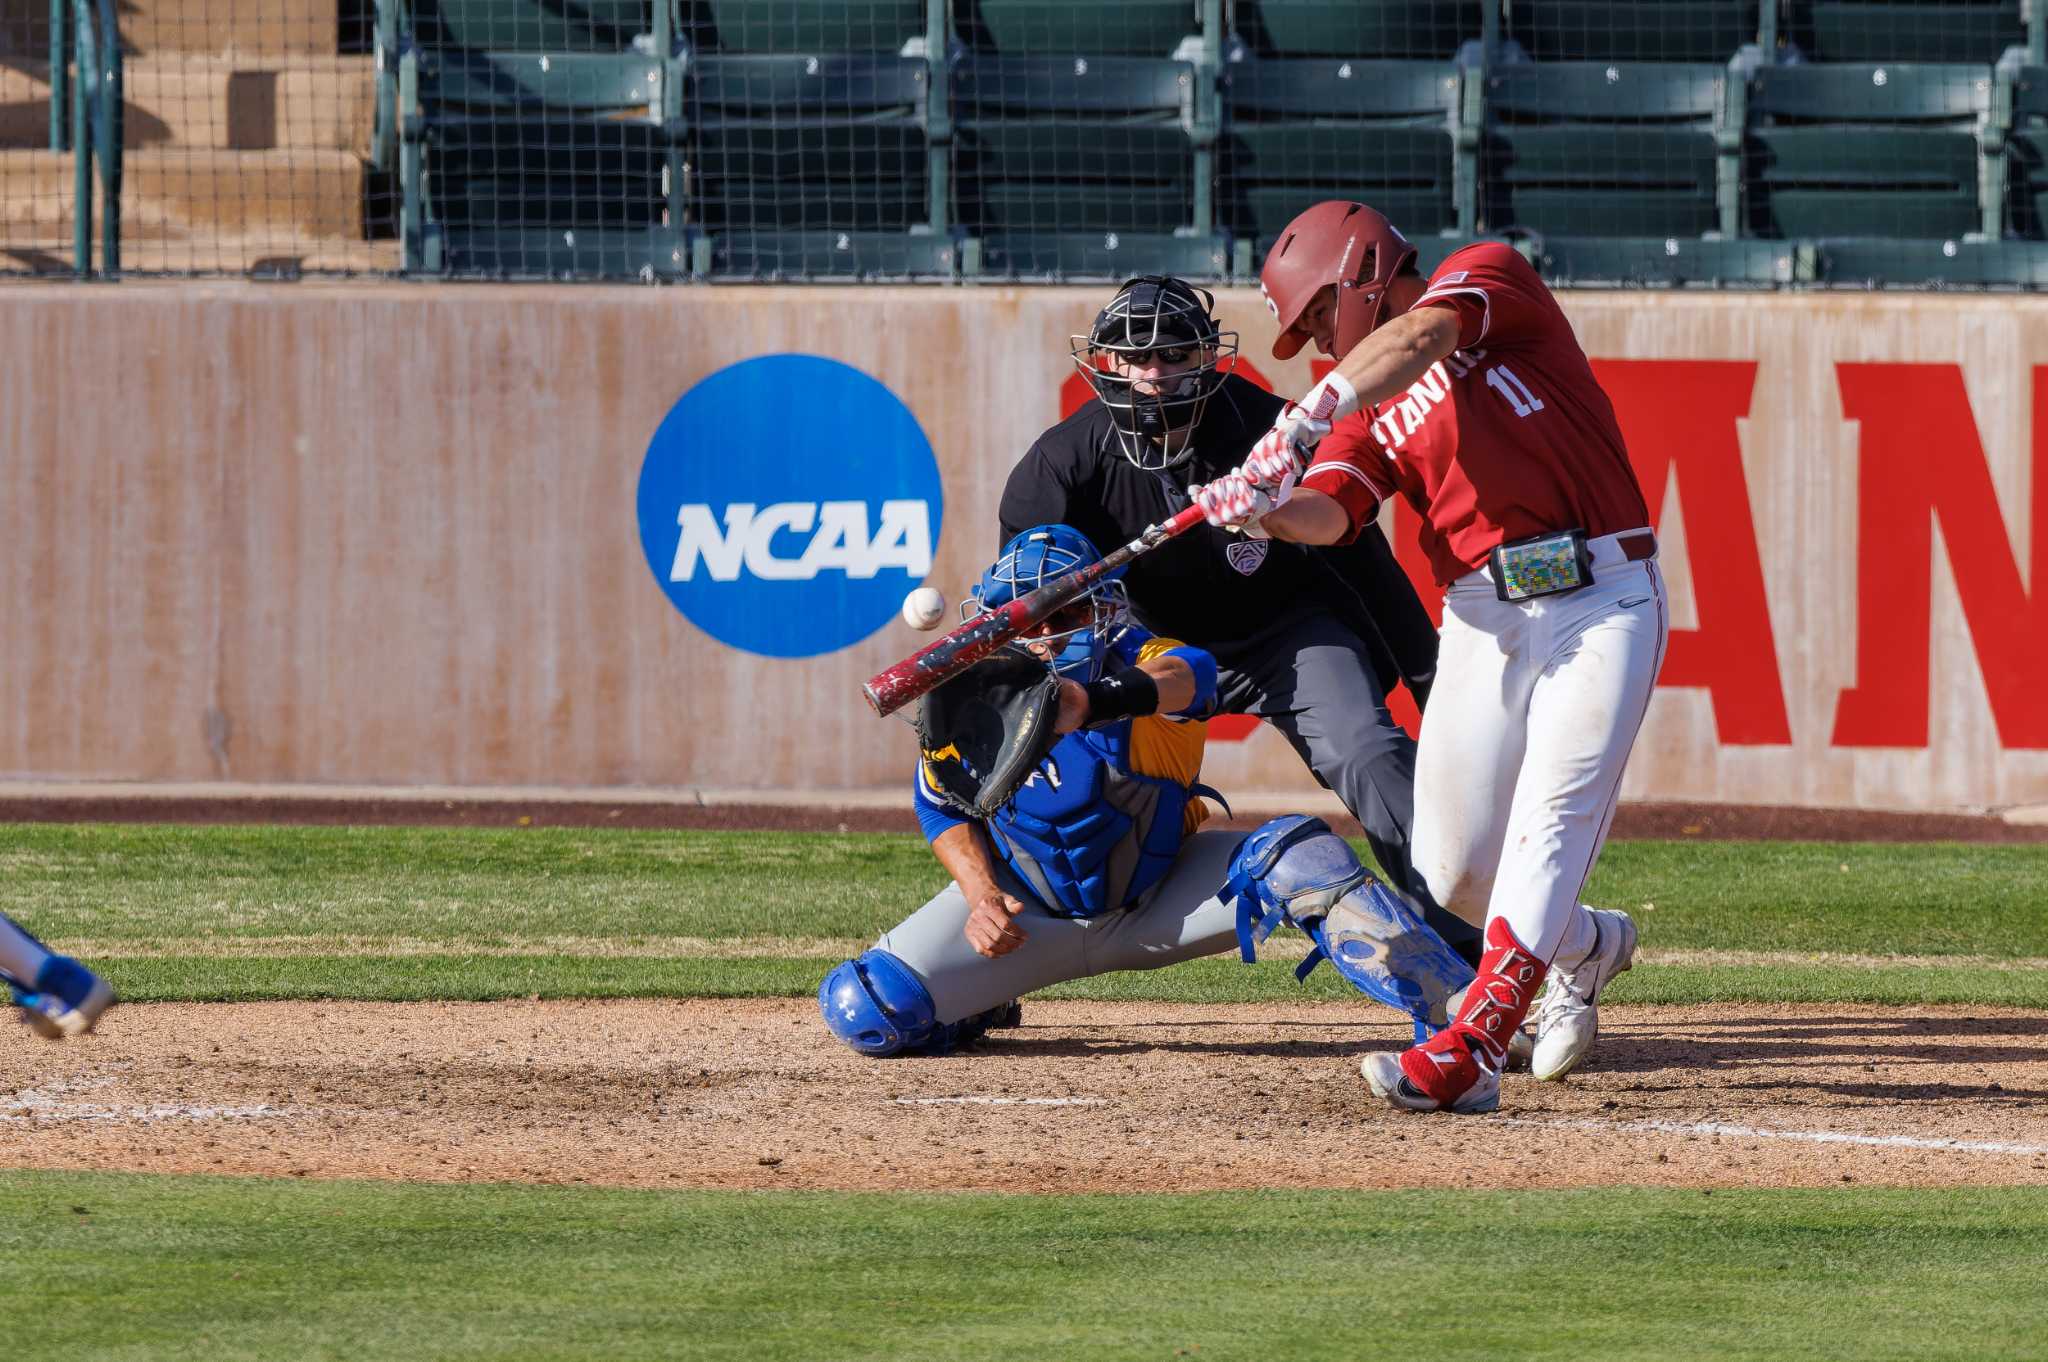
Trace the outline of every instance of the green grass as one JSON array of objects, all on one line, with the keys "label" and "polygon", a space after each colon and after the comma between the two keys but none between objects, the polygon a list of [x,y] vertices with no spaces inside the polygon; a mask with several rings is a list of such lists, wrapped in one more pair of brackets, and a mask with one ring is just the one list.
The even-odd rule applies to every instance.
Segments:
[{"label": "green grass", "polygon": [[[87,942],[118,958],[109,971],[129,999],[416,998],[798,995],[813,989],[832,952],[873,938],[941,887],[945,878],[919,838],[907,835],[443,829],[16,825],[0,827],[0,870],[7,910],[56,943]],[[1896,966],[1803,961],[1643,963],[1616,984],[1615,1001],[1949,1002],[2047,1007],[2048,846],[1640,842],[1610,846],[1587,897],[1636,912],[1648,951],[1814,952],[1929,957]],[[1330,970],[1297,986],[1287,964],[1271,960],[1248,970],[1226,957],[1147,974],[1121,974],[1062,986],[1055,997],[1218,1001],[1347,996]],[[689,954],[677,940],[731,944],[731,959]]]},{"label": "green grass", "polygon": [[15,1355],[106,1359],[653,1358],[1362,1358],[1934,1359],[2048,1357],[2048,1193],[2038,1189],[1891,1191],[1283,1192],[1160,1197],[706,1193],[0,1173],[0,1300]]}]

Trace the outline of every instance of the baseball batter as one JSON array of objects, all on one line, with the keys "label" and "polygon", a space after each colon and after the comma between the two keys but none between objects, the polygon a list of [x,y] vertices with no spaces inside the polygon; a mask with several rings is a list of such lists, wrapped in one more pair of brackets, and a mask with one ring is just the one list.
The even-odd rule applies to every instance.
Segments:
[{"label": "baseball batter", "polygon": [[1418,739],[1414,862],[1440,903],[1486,927],[1478,980],[1450,1028],[1403,1053],[1368,1056],[1361,1067],[1374,1092],[1410,1110],[1488,1111],[1498,1105],[1501,1058],[1548,972],[1553,975],[1539,1020],[1534,1067],[1541,1077],[1569,1069],[1593,1038],[1599,989],[1632,959],[1636,930],[1623,914],[1584,910],[1577,899],[1605,840],[1627,760],[1664,654],[1669,629],[1655,537],[1612,410],[1560,308],[1534,270],[1506,245],[1481,243],[1453,253],[1427,281],[1414,269],[1414,249],[1387,220],[1359,203],[1322,202],[1285,228],[1262,268],[1262,289],[1282,328],[1273,352],[1286,359],[1312,339],[1338,366],[1275,422],[1237,471],[1195,491],[1211,522],[1305,543],[1341,543],[1369,524],[1384,499],[1401,494],[1421,513],[1420,543],[1446,591],[1438,679]]},{"label": "baseball batter", "polygon": [[[835,967],[819,987],[820,1012],[830,1031],[856,1051],[873,1056],[941,1053],[1019,1020],[1018,998],[1054,983],[1115,970],[1156,968],[1238,947],[1250,961],[1256,942],[1280,924],[1297,926],[1317,943],[1304,972],[1325,957],[1360,991],[1409,1013],[1423,1036],[1447,1023],[1450,996],[1471,982],[1473,970],[1400,898],[1371,878],[1347,843],[1316,819],[1296,815],[1273,820],[1250,835],[1209,829],[1199,770],[1217,687],[1217,664],[1211,655],[1132,625],[1122,583],[1110,578],[1046,621],[1023,641],[934,691],[919,714],[921,753],[912,788],[923,831],[953,881],[861,956]],[[1091,541],[1067,525],[1045,525],[1016,535],[974,589],[972,605],[991,610],[1100,558]]]},{"label": "baseball batter", "polygon": [[115,1000],[110,986],[77,960],[52,952],[10,918],[0,914],[0,983],[7,984],[14,1004],[22,1010],[24,1020],[35,1032],[55,1040],[89,1032]]},{"label": "baseball batter", "polygon": [[[1314,548],[1231,535],[1204,525],[1132,563],[1125,580],[1134,614],[1146,627],[1203,649],[1218,660],[1217,713],[1253,714],[1275,726],[1322,783],[1354,813],[1387,877],[1422,906],[1427,921],[1473,962],[1479,956],[1479,931],[1431,902],[1410,861],[1414,745],[1384,704],[1389,689],[1404,680],[1418,706],[1426,704],[1436,658],[1436,630],[1376,526],[1342,546]],[[1004,540],[1033,525],[1063,522],[1103,545],[1124,543],[1189,506],[1189,488],[1226,474],[1285,407],[1285,401],[1232,371],[1238,339],[1213,316],[1213,295],[1171,276],[1143,276],[1124,281],[1083,334],[1070,338],[1070,355],[1097,395],[1068,418],[1042,433],[1009,475],[999,508]]]}]

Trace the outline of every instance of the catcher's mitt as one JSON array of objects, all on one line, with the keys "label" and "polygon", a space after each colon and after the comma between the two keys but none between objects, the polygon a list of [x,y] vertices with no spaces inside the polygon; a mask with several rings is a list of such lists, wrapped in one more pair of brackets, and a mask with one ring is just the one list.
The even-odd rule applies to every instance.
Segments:
[{"label": "catcher's mitt", "polygon": [[915,723],[931,786],[946,804],[975,819],[986,820],[1007,803],[1055,744],[1060,681],[1044,662],[1008,648],[976,664],[931,691],[922,700]]}]

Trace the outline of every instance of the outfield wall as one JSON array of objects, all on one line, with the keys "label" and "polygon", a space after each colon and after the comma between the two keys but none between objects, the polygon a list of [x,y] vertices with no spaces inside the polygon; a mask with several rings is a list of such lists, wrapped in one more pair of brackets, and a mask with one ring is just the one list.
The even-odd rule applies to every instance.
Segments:
[{"label": "outfield wall", "polygon": [[[859,682],[921,642],[892,612],[923,566],[951,598],[993,549],[994,504],[1011,463],[1072,392],[1065,337],[1090,317],[1103,289],[618,288],[128,284],[14,288],[0,317],[0,419],[5,421],[0,557],[10,589],[0,625],[0,776],[27,778],[848,788],[893,785],[907,770],[909,731],[865,711]],[[1917,808],[2048,802],[2048,300],[2007,296],[1579,294],[1564,301],[1615,402],[1660,522],[1674,603],[1674,644],[1627,782],[1630,797]],[[1307,788],[1308,778],[1273,732],[1232,727],[1213,745],[1208,777],[1226,792]],[[1286,391],[1307,386],[1310,364],[1269,360],[1270,320],[1252,291],[1220,299],[1253,367]],[[1391,532],[1412,561],[1412,525],[1392,514]],[[811,374],[837,375],[821,402]]]}]

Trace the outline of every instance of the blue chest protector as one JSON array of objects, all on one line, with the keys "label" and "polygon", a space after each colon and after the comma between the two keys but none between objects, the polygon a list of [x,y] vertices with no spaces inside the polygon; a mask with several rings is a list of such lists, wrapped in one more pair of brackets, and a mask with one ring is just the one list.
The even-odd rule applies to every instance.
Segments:
[{"label": "blue chest protector", "polygon": [[1213,792],[1133,770],[1130,757],[1132,718],[1098,728],[1083,729],[1063,737],[1009,805],[986,823],[995,850],[1050,912],[1084,919],[1131,904],[1164,875],[1182,847],[1184,810],[1191,796]]}]

